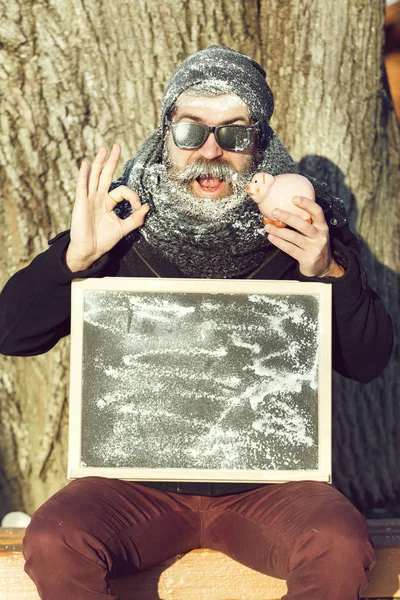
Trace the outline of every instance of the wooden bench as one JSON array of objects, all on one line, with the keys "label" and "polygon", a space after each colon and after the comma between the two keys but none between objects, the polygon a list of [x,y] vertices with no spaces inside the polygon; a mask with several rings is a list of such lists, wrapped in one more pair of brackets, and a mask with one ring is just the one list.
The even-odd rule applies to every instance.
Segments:
[{"label": "wooden bench", "polygon": [[[112,580],[111,585],[116,594],[123,600],[279,600],[286,591],[285,581],[266,576],[247,568],[218,552],[205,549],[196,550],[155,567],[128,577]],[[370,575],[370,583],[363,598],[400,598],[400,519],[369,521],[370,532],[376,548],[377,562]],[[39,600],[35,586],[24,572],[21,545],[24,529],[10,529],[0,528],[0,600]]]}]

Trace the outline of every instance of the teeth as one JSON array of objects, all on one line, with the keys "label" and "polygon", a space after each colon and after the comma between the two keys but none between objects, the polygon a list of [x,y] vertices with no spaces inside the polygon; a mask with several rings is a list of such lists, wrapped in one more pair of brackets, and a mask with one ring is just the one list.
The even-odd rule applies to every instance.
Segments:
[{"label": "teeth", "polygon": [[222,178],[213,177],[209,176],[201,176],[196,179],[199,181],[210,180],[210,179],[221,182],[225,180]]}]

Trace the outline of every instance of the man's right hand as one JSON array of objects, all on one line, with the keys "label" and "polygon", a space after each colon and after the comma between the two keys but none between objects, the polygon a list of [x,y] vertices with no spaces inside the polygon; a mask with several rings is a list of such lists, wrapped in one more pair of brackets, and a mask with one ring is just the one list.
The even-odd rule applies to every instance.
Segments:
[{"label": "man's right hand", "polygon": [[[70,234],[71,240],[66,253],[65,259],[67,267],[73,272],[88,269],[93,263],[110,250],[126,235],[143,224],[147,213],[149,209],[149,205],[142,205],[138,196],[135,192],[126,186],[122,185],[108,193],[122,151],[118,144],[114,144],[109,157],[106,162],[107,150],[104,146],[100,148],[92,165],[83,160],[77,179],[76,196],[72,214]],[[118,217],[114,212],[115,205],[122,200],[128,200],[134,210],[130,216],[123,220]]]}]

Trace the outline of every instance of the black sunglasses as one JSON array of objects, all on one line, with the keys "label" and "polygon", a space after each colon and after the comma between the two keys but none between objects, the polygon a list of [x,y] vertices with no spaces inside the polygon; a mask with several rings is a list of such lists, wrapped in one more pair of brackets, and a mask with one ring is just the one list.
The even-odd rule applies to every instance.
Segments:
[{"label": "black sunglasses", "polygon": [[258,128],[258,122],[251,126],[230,124],[213,127],[193,122],[172,122],[167,119],[167,125],[171,128],[174,141],[178,148],[191,150],[200,148],[206,141],[210,133],[214,133],[216,141],[221,148],[228,151],[239,152],[248,148],[251,144],[253,132]]}]

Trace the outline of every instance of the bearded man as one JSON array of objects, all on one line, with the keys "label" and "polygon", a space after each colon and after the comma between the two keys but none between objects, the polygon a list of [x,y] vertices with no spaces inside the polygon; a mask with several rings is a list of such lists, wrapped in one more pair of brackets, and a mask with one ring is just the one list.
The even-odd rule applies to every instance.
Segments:
[{"label": "bearded man", "polygon": [[[247,196],[245,187],[256,170],[276,174],[298,171],[295,163],[269,126],[274,100],[262,67],[252,59],[228,48],[213,46],[188,57],[171,78],[163,98],[160,126],[126,166],[122,177],[111,185],[121,152],[115,144],[107,160],[107,149],[101,148],[91,166],[84,160],[79,173],[70,232],[65,232],[50,241],[50,248],[10,280],[1,295],[1,352],[24,355],[46,352],[70,329],[70,283],[74,278],[118,276],[284,279],[331,282],[333,291],[333,368],[343,375],[363,382],[373,379],[384,369],[390,357],[393,337],[391,322],[378,296],[368,287],[359,256],[357,239],[349,230],[343,204],[316,181],[317,203],[298,197],[298,204],[311,215],[311,224],[283,210],[275,216],[289,226],[286,230],[263,224],[257,205]],[[373,565],[374,555],[363,516],[331,485],[311,481],[264,485],[163,482],[140,483],[92,477],[72,481],[35,512],[23,542],[27,570],[43,600],[97,600],[114,597],[107,578],[145,568],[200,546],[219,550],[253,569],[287,580],[286,600],[355,600],[367,585],[366,571]]]}]

